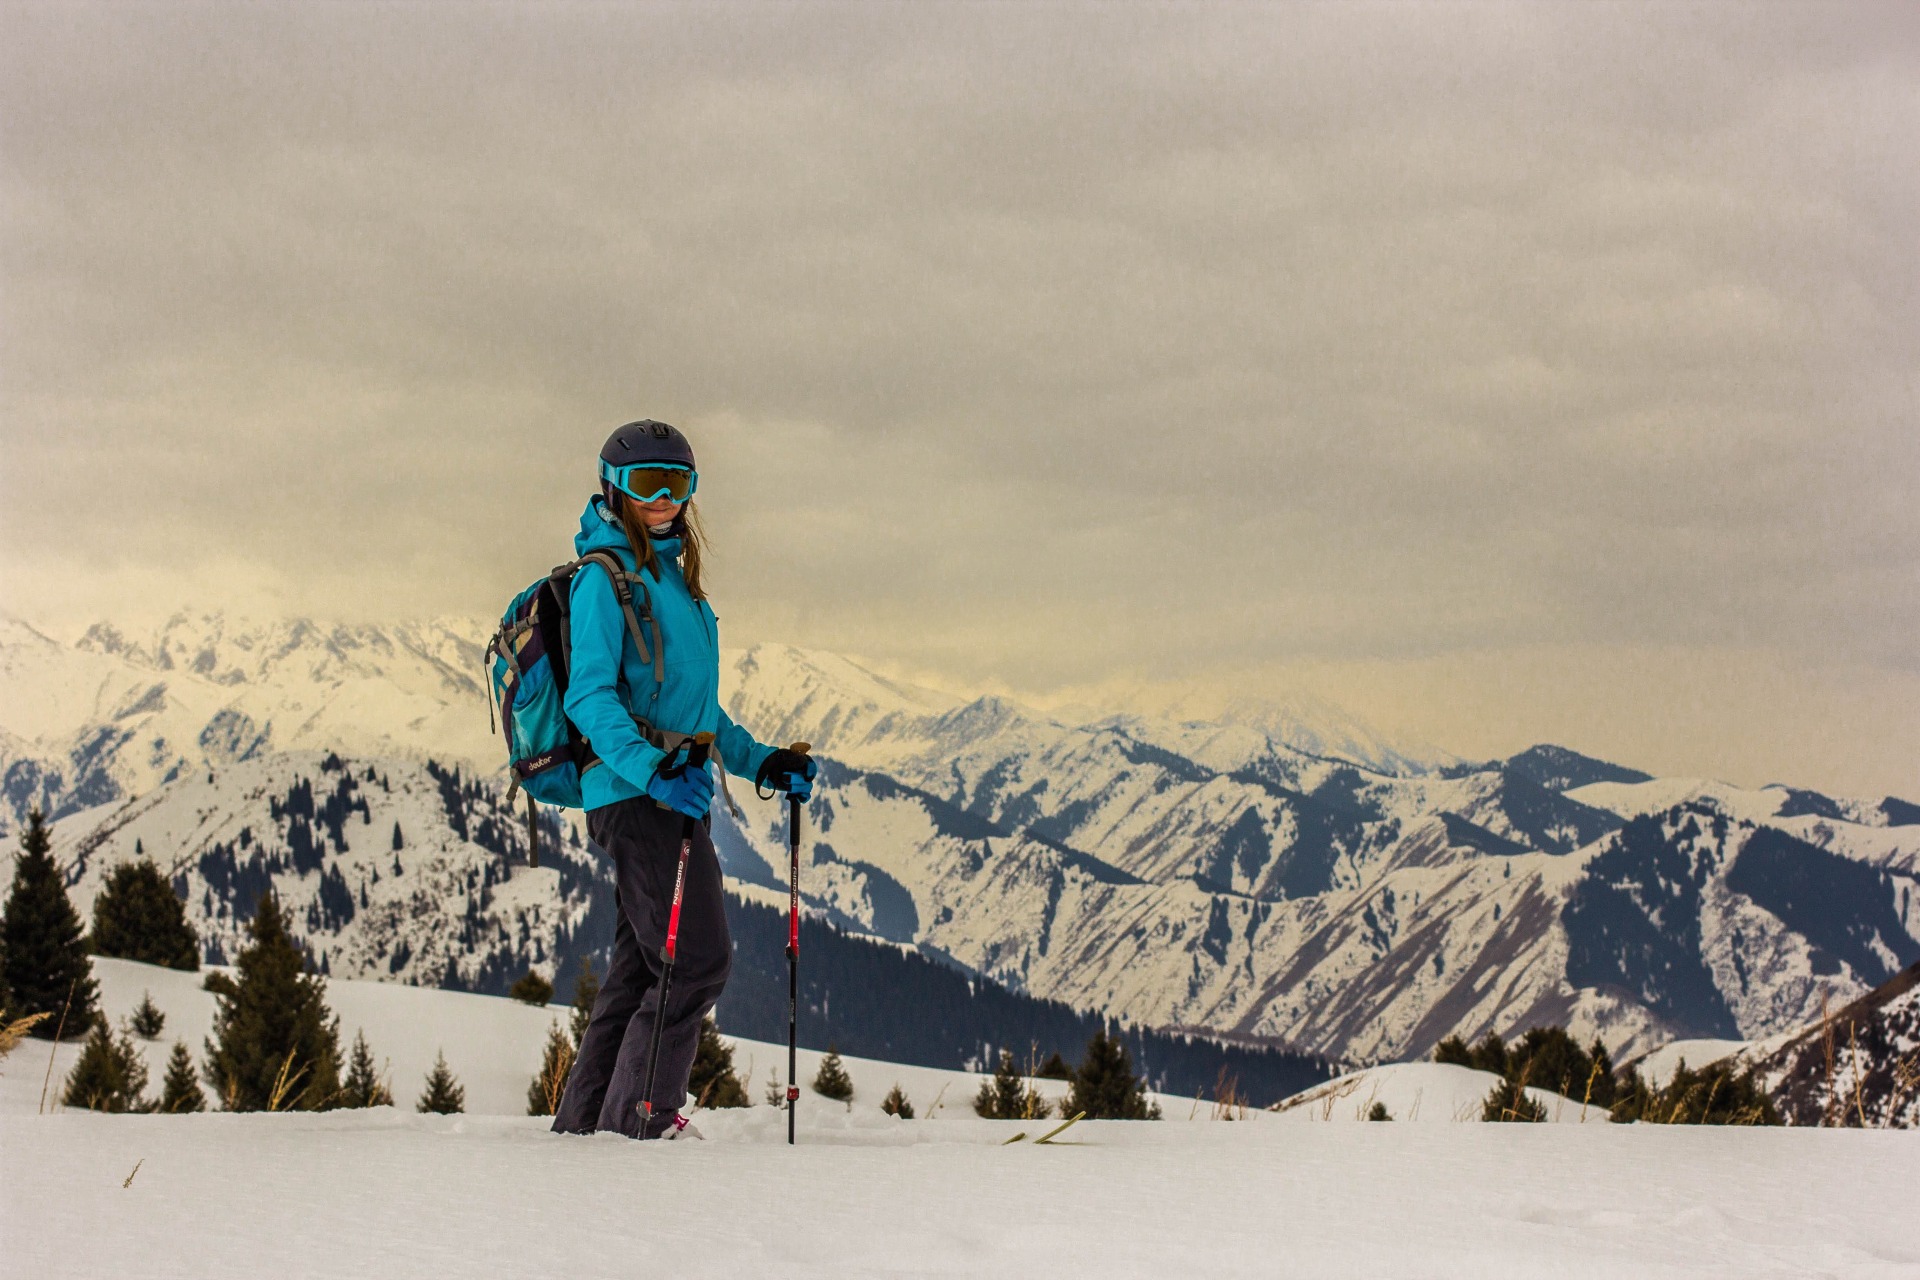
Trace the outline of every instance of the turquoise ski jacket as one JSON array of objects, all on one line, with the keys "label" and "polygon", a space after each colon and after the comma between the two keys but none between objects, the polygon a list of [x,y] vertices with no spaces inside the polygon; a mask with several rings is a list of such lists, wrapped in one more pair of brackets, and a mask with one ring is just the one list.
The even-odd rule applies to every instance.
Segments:
[{"label": "turquoise ski jacket", "polygon": [[[571,659],[564,710],[602,761],[585,772],[581,783],[584,808],[590,810],[643,793],[665,753],[645,740],[633,722],[636,715],[659,728],[686,734],[715,733],[715,750],[727,773],[752,780],[773,748],[756,740],[720,707],[717,618],[707,602],[692,598],[680,569],[680,538],[653,539],[659,574],[646,579],[664,653],[664,681],[656,685],[652,665],[642,661],[605,568],[589,563],[574,573],[569,587]],[[575,542],[576,556],[610,550],[630,573],[638,569],[619,520],[597,494],[584,510]]]}]

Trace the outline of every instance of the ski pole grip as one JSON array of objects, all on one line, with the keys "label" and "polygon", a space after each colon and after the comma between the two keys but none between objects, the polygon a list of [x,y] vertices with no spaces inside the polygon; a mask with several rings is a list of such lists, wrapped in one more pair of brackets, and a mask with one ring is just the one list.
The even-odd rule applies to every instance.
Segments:
[{"label": "ski pole grip", "polygon": [[810,744],[804,741],[799,741],[791,744],[787,749],[797,755],[804,756],[810,754]]},{"label": "ski pole grip", "polygon": [[667,760],[658,771],[662,777],[678,777],[690,769],[704,769],[707,765],[714,737],[713,733],[702,733],[683,741],[670,752]]},{"label": "ski pole grip", "polygon": [[704,732],[694,736],[690,743],[687,763],[689,767],[703,769],[707,766],[715,736],[712,732]]}]

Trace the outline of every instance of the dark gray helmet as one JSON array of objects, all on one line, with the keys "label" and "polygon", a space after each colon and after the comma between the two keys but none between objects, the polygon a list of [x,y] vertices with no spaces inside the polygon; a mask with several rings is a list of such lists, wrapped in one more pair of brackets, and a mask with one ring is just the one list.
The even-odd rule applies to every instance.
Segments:
[{"label": "dark gray helmet", "polygon": [[673,464],[697,471],[693,450],[686,436],[676,428],[668,424],[651,420],[641,420],[626,424],[616,429],[606,442],[600,454],[601,461],[613,467],[621,467],[644,463]]}]

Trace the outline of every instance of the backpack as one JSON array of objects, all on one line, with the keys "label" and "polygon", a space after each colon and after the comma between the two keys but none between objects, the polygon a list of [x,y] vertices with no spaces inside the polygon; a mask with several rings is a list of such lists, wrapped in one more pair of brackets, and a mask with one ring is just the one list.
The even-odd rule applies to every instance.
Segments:
[{"label": "backpack", "polygon": [[570,583],[575,573],[589,563],[599,564],[609,575],[642,661],[650,662],[656,687],[664,680],[663,645],[643,574],[628,573],[613,553],[598,551],[557,567],[514,597],[483,653],[490,689],[490,729],[493,707],[499,708],[499,726],[506,739],[512,780],[507,798],[510,805],[517,790],[528,796],[529,863],[538,866],[535,801],[562,807],[583,808],[581,775],[599,761],[591,746],[567,717],[564,708],[570,662]]}]

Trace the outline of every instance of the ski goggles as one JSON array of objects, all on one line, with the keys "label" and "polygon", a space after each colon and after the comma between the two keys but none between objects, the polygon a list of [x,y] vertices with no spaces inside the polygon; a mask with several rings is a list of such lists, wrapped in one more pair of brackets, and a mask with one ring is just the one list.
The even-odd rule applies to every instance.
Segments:
[{"label": "ski goggles", "polygon": [[698,475],[696,471],[677,466],[644,463],[616,467],[602,460],[599,468],[602,479],[612,484],[635,501],[648,503],[664,499],[677,503],[687,502],[697,490]]}]

